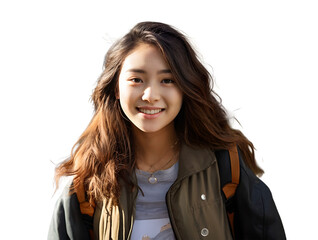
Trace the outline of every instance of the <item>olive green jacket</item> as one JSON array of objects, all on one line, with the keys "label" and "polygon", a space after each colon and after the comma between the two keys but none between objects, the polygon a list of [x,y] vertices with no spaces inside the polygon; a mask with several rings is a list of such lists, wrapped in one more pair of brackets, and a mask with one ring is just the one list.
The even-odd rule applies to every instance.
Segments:
[{"label": "olive green jacket", "polygon": [[[176,239],[184,240],[203,239],[212,239],[223,240],[232,239],[231,233],[224,204],[221,194],[219,173],[216,158],[214,152],[209,149],[194,149],[184,144],[181,148],[179,159],[179,170],[177,179],[167,192],[166,199],[167,206],[172,228],[175,234]],[[134,220],[135,206],[138,190],[131,191],[127,188],[123,187],[121,191],[119,207],[108,208],[107,203],[97,203],[93,219],[94,239],[130,239]],[[79,205],[74,194],[72,196],[64,197],[62,201],[58,202],[52,221],[49,232],[49,239],[89,239],[88,229],[83,228],[83,223],[78,219],[80,215]],[[135,175],[133,180],[137,181]],[[75,202],[70,205],[70,201]]]},{"label": "olive green jacket", "polygon": [[[219,240],[228,239],[232,239],[225,208],[221,193],[218,168],[216,158],[213,151],[206,149],[194,149],[187,146],[183,145],[181,149],[179,160],[179,170],[177,179],[167,192],[166,201],[169,215],[171,223],[176,239],[188,240],[199,239],[215,239]],[[107,215],[107,206],[103,208],[106,213],[102,213],[102,204],[98,204],[95,210],[94,223],[94,229],[95,239],[109,239],[110,237],[121,239],[129,239],[132,229],[134,219],[135,203],[137,196],[137,190],[132,192],[124,188],[121,193],[120,202],[120,208],[112,210],[117,216],[115,218],[120,224],[111,224],[115,216],[109,216],[108,220],[109,224],[107,226],[107,219],[101,224],[102,215]],[[109,208],[108,212],[112,212]]]}]

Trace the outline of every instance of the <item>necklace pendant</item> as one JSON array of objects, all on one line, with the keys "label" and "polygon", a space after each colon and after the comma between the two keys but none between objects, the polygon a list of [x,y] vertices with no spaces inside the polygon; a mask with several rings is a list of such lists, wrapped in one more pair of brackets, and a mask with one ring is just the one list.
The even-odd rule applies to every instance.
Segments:
[{"label": "necklace pendant", "polygon": [[151,175],[150,175],[148,179],[148,182],[151,184],[155,184],[159,181],[158,180],[155,176]]}]

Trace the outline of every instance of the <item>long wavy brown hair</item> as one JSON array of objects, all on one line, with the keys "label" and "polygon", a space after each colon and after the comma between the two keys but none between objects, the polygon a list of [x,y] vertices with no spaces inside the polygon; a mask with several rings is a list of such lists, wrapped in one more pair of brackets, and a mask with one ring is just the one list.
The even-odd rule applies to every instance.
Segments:
[{"label": "long wavy brown hair", "polygon": [[141,22],[131,29],[130,32],[113,44],[108,51],[105,57],[103,71],[98,80],[97,85],[92,95],[95,112],[93,118],[72,149],[70,158],[61,163],[56,169],[55,179],[57,186],[61,176],[74,176],[73,187],[75,188],[83,184],[90,202],[111,198],[118,204],[120,189],[120,184],[127,184],[133,186],[131,179],[134,166],[134,151],[132,143],[131,123],[124,114],[116,97],[118,79],[125,57],[139,44],[143,43],[152,44],[159,48],[170,67],[178,86],[183,93],[183,105],[178,115],[175,119],[175,126],[178,137],[185,143],[191,146],[212,148],[216,150],[229,148],[232,144],[236,144],[240,149],[246,163],[256,174],[261,175],[264,171],[256,164],[253,144],[239,130],[231,128],[227,113],[221,103],[221,99],[213,90],[213,79],[201,62],[184,34],[169,25],[157,22]]}]

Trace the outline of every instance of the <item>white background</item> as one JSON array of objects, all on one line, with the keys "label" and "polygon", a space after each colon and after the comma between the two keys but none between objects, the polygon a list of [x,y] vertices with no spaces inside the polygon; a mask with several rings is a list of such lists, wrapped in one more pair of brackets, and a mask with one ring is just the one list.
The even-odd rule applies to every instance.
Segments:
[{"label": "white background", "polygon": [[91,119],[93,109],[89,99],[98,77],[102,70],[103,57],[113,40],[123,35],[139,21],[149,20],[166,22],[182,30],[188,35],[216,79],[216,90],[222,98],[225,106],[240,122],[242,127],[236,124],[257,147],[257,159],[266,172],[262,179],[271,189],[283,221],[288,239],[312,239],[316,238],[317,218],[317,185],[316,181],[317,163],[317,121],[318,39],[317,35],[318,9],[313,1],[198,1],[159,0],[155,1],[44,1],[12,1],[0,2],[0,106],[1,112],[0,123],[1,172],[0,176],[1,192],[1,235],[9,239],[45,239],[56,196],[52,198],[53,188],[54,165],[69,155],[71,148]]}]

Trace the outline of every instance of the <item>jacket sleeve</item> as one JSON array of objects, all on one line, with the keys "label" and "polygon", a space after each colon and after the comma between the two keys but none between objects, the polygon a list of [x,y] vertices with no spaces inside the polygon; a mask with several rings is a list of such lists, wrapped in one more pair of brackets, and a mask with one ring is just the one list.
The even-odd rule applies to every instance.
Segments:
[{"label": "jacket sleeve", "polygon": [[89,230],[89,226],[92,225],[92,219],[86,218],[90,216],[81,215],[79,204],[77,197],[75,193],[70,196],[69,191],[70,185],[67,185],[64,190],[64,191],[56,203],[48,233],[48,240],[67,240],[71,239],[82,240],[90,240]]},{"label": "jacket sleeve", "polygon": [[282,240],[286,238],[282,222],[273,199],[270,189],[248,168],[240,156],[240,182],[237,189],[235,200],[235,216],[234,218],[235,234],[236,239],[253,239],[276,240]]}]

